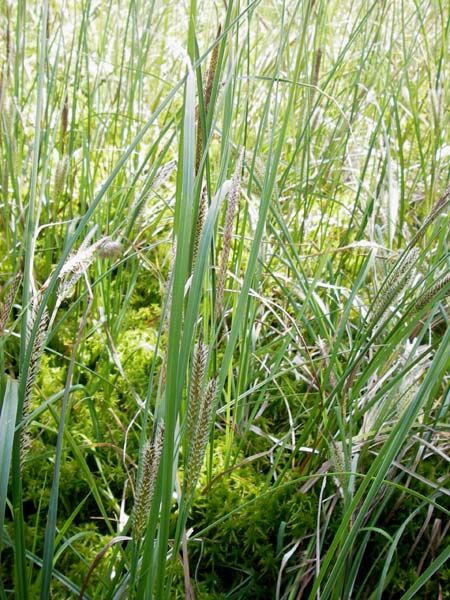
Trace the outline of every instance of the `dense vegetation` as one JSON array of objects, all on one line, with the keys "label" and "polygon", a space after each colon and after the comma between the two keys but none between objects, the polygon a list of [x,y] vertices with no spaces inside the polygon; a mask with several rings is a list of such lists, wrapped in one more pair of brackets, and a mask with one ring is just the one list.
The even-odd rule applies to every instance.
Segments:
[{"label": "dense vegetation", "polygon": [[0,598],[157,598],[371,599],[450,598],[449,412],[450,408],[449,246],[450,8],[445,1],[363,0],[192,0],[188,2],[88,0],[16,1],[2,4],[0,163],[1,209],[0,414]]}]

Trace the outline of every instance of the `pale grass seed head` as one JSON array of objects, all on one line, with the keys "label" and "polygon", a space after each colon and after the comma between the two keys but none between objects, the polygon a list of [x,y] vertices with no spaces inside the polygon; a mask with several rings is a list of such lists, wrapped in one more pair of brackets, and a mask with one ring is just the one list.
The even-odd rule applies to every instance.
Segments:
[{"label": "pale grass seed head", "polygon": [[187,414],[186,435],[188,445],[192,442],[196,423],[198,419],[202,395],[202,391],[206,366],[208,348],[201,339],[195,349],[193,361],[192,370],[188,400]]},{"label": "pale grass seed head", "polygon": [[425,234],[427,228],[441,213],[448,205],[450,201],[450,187],[448,187],[440,197],[425,220],[421,228],[417,233],[413,241],[415,245]]},{"label": "pale grass seed head", "polygon": [[[203,92],[203,106],[205,115],[207,115],[209,107],[215,74],[217,69],[217,62],[218,58],[219,44],[216,44],[211,53],[210,61],[206,78],[206,81]],[[196,129],[197,133],[195,163],[195,173],[198,171],[203,150],[203,138],[202,125],[200,119],[200,113],[198,105],[196,111]],[[220,36],[221,30],[220,26],[217,34],[217,38]]]},{"label": "pale grass seed head", "polygon": [[60,303],[63,299],[71,296],[75,285],[79,280],[87,271],[96,258],[112,258],[120,255],[122,251],[122,246],[120,241],[111,239],[108,235],[88,246],[86,242],[88,238],[84,240],[77,252],[71,255],[63,266],[58,277],[60,281],[58,292],[58,300]]},{"label": "pale grass seed head", "polygon": [[0,336],[4,334],[4,329],[10,313],[14,300],[17,290],[22,280],[22,272],[18,272],[13,278],[10,288],[3,304],[0,309]]},{"label": "pale grass seed head", "polygon": [[[450,275],[446,275],[439,280],[425,293],[420,297],[417,301],[414,306],[414,311],[419,312],[426,306],[431,303],[436,296],[438,296],[439,292],[446,287],[447,287],[450,282]],[[447,289],[447,296],[450,292]]]},{"label": "pale grass seed head", "polygon": [[347,482],[347,477],[345,473],[346,469],[345,462],[345,457],[342,442],[332,439],[330,446],[330,457],[334,468],[337,474],[334,478],[336,484],[339,490],[342,490],[346,486]]},{"label": "pale grass seed head", "polygon": [[[326,341],[318,335],[318,345],[322,359],[323,369],[326,370],[330,367],[330,349],[327,345]],[[329,382],[332,387],[337,387],[337,379],[332,369],[329,375]]]},{"label": "pale grass seed head", "polygon": [[[176,166],[176,160],[170,160],[159,168],[153,180],[147,189],[140,189],[136,195],[130,207],[130,210],[127,218],[129,222],[141,222],[147,220],[146,215],[150,211],[147,207],[148,202],[154,195],[157,192],[158,188],[168,181]],[[154,205],[151,205],[151,210],[152,214],[154,211]]]},{"label": "pale grass seed head", "polygon": [[114,240],[108,237],[106,237],[99,246],[97,252],[99,258],[116,258],[121,255],[123,250],[121,242],[118,240]]},{"label": "pale grass seed head", "polygon": [[[172,287],[173,271],[175,262],[177,243],[175,238],[172,246],[170,268],[165,286],[166,306],[164,317],[164,328],[167,335],[168,336],[170,320],[170,316],[172,300]],[[166,375],[168,356],[168,347],[166,344],[160,375],[160,391],[164,390],[166,382]]]},{"label": "pale grass seed head", "polygon": [[[217,68],[218,57],[219,49],[219,44],[216,44],[211,52],[211,56],[204,91],[204,100],[205,112],[207,113],[209,107],[213,85],[214,80]],[[221,26],[220,24],[217,33],[216,40],[220,37],[221,31]]]},{"label": "pale grass seed head", "polygon": [[221,315],[223,308],[225,284],[227,276],[227,272],[233,229],[233,220],[240,191],[241,175],[245,149],[241,148],[236,165],[232,180],[227,208],[225,218],[225,224],[223,234],[221,261],[217,281],[216,305],[215,314],[216,319]]},{"label": "pale grass seed head", "polygon": [[[422,379],[430,366],[432,361],[433,352],[431,347],[426,345],[419,345],[415,351],[414,357],[422,355],[419,361],[410,369],[405,373],[398,392],[395,399],[395,403],[397,416],[399,418],[404,414],[420,387]],[[412,343],[407,343],[405,350],[405,362],[407,353],[410,349]]]},{"label": "pale grass seed head", "polygon": [[418,259],[419,253],[418,248],[414,248],[405,255],[385,281],[382,287],[380,295],[375,305],[374,312],[371,322],[375,324],[379,321],[382,320],[388,311],[393,308],[395,303],[401,294],[405,292],[414,274],[414,265]]},{"label": "pale grass seed head", "polygon": [[[28,371],[26,373],[25,391],[22,412],[22,418],[25,419],[29,413],[31,404],[33,388],[39,368],[42,355],[44,351],[47,332],[47,328],[49,321],[49,314],[47,308],[45,308],[40,319],[36,335],[34,339]],[[27,427],[23,426],[21,430],[20,449],[22,466],[30,445],[30,435]],[[31,333],[36,323],[36,318],[41,298],[37,297],[32,302],[30,318],[28,322],[27,331],[27,342],[31,337]]]},{"label": "pale grass seed head", "polygon": [[208,205],[206,195],[206,187],[204,187],[202,193],[200,197],[198,210],[197,215],[196,229],[195,234],[193,254],[192,268],[194,269],[198,254],[199,247],[201,236],[205,222],[208,208]]},{"label": "pale grass seed head", "polygon": [[189,459],[185,475],[186,485],[186,492],[189,496],[193,492],[197,484],[201,468],[204,458],[209,437],[211,427],[217,388],[217,378],[212,378],[206,387],[200,407],[197,426],[194,433],[189,454]]},{"label": "pale grass seed head", "polygon": [[150,510],[154,494],[159,466],[162,453],[164,437],[164,427],[162,424],[158,426],[154,439],[147,441],[144,445],[141,457],[141,473],[136,489],[134,510],[133,523],[133,534],[136,540],[139,538],[146,524]]},{"label": "pale grass seed head", "polygon": [[64,191],[66,184],[68,176],[70,161],[69,156],[65,155],[58,162],[56,166],[55,171],[53,183],[53,196],[54,200],[58,200]]}]

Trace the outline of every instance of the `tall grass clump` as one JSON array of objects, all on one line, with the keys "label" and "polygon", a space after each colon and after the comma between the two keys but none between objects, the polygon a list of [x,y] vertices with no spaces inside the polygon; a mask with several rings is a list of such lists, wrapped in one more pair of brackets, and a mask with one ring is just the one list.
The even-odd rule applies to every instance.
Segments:
[{"label": "tall grass clump", "polygon": [[1,7],[0,76],[0,215],[4,233],[0,241],[0,598],[181,598],[374,599],[444,598],[449,584],[448,432],[449,388],[449,149],[445,134],[450,124],[448,58],[450,12],[444,3],[290,1],[164,2],[19,2]]}]

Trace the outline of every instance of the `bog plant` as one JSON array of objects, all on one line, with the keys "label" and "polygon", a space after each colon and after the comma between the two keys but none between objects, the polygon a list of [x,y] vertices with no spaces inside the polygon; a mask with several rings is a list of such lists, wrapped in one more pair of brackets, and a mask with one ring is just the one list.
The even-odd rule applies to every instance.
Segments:
[{"label": "bog plant", "polygon": [[449,218],[448,131],[450,90],[442,68],[447,62],[449,8],[440,3],[292,1],[190,2],[187,7],[161,2],[19,2],[2,6],[0,164],[2,239],[0,334],[0,598],[247,598],[307,599],[444,597],[449,584],[448,435],[449,385]]}]

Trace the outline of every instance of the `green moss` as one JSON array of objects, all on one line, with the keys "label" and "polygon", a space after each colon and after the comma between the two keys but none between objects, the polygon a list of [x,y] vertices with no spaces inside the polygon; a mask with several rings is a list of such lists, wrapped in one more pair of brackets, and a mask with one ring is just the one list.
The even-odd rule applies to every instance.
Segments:
[{"label": "green moss", "polygon": [[[206,493],[196,495],[191,515],[191,523],[196,531],[209,526],[209,530],[201,539],[192,543],[190,547],[191,564],[196,565],[197,581],[206,598],[224,594],[231,598],[266,598],[274,596],[282,557],[282,548],[297,536],[302,536],[314,527],[316,507],[311,497],[297,494],[296,486],[277,487],[267,494],[267,476],[258,469],[258,462],[244,466],[216,480]],[[215,525],[216,520],[229,514],[226,519]]]},{"label": "green moss", "polygon": [[41,359],[37,383],[40,389],[40,394],[45,398],[49,398],[56,393],[62,390],[65,384],[66,370],[65,366],[61,366],[61,361],[60,357],[44,352]]}]

